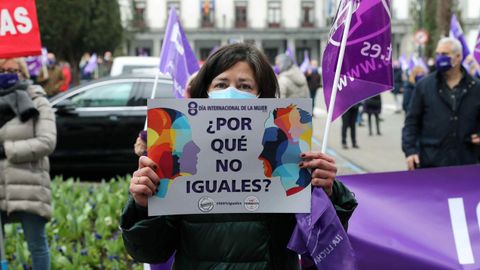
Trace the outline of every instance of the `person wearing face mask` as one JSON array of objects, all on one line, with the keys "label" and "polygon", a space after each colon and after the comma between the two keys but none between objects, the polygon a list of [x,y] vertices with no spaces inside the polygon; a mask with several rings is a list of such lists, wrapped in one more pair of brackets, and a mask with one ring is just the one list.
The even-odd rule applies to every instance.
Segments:
[{"label": "person wearing face mask", "polygon": [[46,93],[40,86],[30,84],[27,80],[29,76],[25,62],[20,58],[0,59],[0,205],[2,225],[7,222],[21,222],[32,260],[34,270],[50,269],[50,254],[45,231],[45,225],[52,216],[51,196],[48,154],[53,153],[56,143],[56,132],[55,117],[49,102],[45,97]]},{"label": "person wearing face mask", "polygon": [[[216,214],[148,217],[147,212],[147,199],[154,195],[159,182],[159,177],[155,172],[159,166],[146,156],[139,158],[139,168],[133,173],[129,189],[131,196],[122,214],[120,225],[125,246],[130,255],[139,262],[154,263],[166,262],[174,253],[175,259],[173,269],[185,270],[190,269],[252,269],[293,270],[300,269],[298,255],[286,248],[296,223],[294,214]],[[193,98],[237,99],[274,98],[278,97],[278,85],[275,74],[263,54],[251,44],[232,44],[220,48],[208,58],[189,85],[188,97]],[[316,152],[307,152],[301,168],[308,168],[312,170],[312,185],[323,188],[328,195],[342,224],[346,229],[348,221],[357,204],[351,192],[342,184],[334,179],[337,171],[333,158]]]},{"label": "person wearing face mask", "polygon": [[418,167],[423,168],[473,164],[478,162],[474,149],[480,144],[480,129],[478,125],[480,118],[480,82],[473,78],[462,65],[462,46],[458,40],[451,38],[442,38],[438,43],[436,50],[436,71],[422,79],[416,84],[411,103],[402,132],[402,149],[405,154],[408,169],[412,170]]},{"label": "person wearing face mask", "polygon": [[426,73],[424,68],[420,66],[414,66],[411,71],[409,75],[408,80],[405,81],[404,88],[403,100],[402,107],[405,113],[409,113],[408,112],[415,87],[416,83],[422,79],[425,75]]}]

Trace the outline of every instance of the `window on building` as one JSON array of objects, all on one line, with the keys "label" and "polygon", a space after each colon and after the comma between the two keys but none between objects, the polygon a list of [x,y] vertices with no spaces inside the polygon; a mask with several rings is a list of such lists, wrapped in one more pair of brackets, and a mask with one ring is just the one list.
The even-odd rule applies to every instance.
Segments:
[{"label": "window on building", "polygon": [[272,1],[268,2],[268,15],[267,13],[268,26],[274,28],[280,27],[281,19],[281,2],[279,1]]},{"label": "window on building", "polygon": [[[178,18],[181,18],[181,11],[180,6],[181,8],[180,1],[176,0],[178,1],[168,1],[167,4],[167,14],[169,14],[169,12],[172,7],[176,9],[176,11]],[[168,17],[168,15],[166,16]],[[168,20],[168,18],[166,19]]]},{"label": "window on building", "polygon": [[211,53],[212,52],[212,48],[200,48],[199,53],[200,51],[200,58],[202,61],[206,60]]},{"label": "window on building", "polygon": [[132,23],[134,28],[142,30],[146,28],[145,18],[145,14],[146,4],[145,0],[136,0],[134,1],[133,2],[133,18]]},{"label": "window on building", "polygon": [[314,25],[315,20],[314,13],[315,8],[314,3],[313,1],[303,1],[301,4],[301,23],[302,27],[313,27]]},{"label": "window on building", "polygon": [[247,26],[247,2],[245,1],[238,1],[240,2],[235,2],[235,27],[240,28],[246,28]]},{"label": "window on building", "polygon": [[201,3],[201,26],[204,27],[214,27],[214,23],[215,19],[214,14],[215,9],[214,4],[214,0],[202,0]]},{"label": "window on building", "polygon": [[268,61],[269,59],[270,64],[274,65],[275,63],[275,59],[276,57],[279,53],[279,49],[277,48],[265,48],[263,49],[265,56],[266,54]]}]

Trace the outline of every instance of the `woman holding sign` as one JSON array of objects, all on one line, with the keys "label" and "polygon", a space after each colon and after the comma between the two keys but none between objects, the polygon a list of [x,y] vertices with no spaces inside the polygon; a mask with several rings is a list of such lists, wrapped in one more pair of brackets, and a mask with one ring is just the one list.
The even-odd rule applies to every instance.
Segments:
[{"label": "woman holding sign", "polygon": [[[167,216],[149,217],[147,213],[147,204],[148,198],[157,194],[161,177],[156,173],[159,165],[147,157],[140,157],[138,170],[133,173],[129,189],[132,196],[122,214],[121,225],[125,245],[130,254],[138,261],[152,263],[165,262],[175,253],[175,269],[267,269],[284,270],[300,269],[298,254],[286,248],[296,224],[295,214],[220,214]],[[278,83],[275,75],[264,55],[252,45],[242,44],[236,44],[221,47],[209,57],[191,83],[190,98],[278,98]],[[334,181],[337,169],[334,160],[326,155],[315,152],[300,153],[303,161],[298,164],[299,169],[310,169],[312,173],[311,183],[315,186],[323,187],[335,206],[340,219],[345,226],[356,205],[356,201],[348,190],[338,182]],[[171,119],[181,119],[181,115],[167,112]],[[268,157],[262,157],[267,163]]]}]

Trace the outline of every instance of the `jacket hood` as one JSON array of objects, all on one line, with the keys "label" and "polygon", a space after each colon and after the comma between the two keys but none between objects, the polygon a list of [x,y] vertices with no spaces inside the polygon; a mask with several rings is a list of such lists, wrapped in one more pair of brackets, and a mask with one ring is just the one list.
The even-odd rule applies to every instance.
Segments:
[{"label": "jacket hood", "polygon": [[299,87],[307,84],[307,82],[305,76],[296,65],[293,65],[291,68],[280,74],[281,76],[285,76],[286,77],[297,86]]}]

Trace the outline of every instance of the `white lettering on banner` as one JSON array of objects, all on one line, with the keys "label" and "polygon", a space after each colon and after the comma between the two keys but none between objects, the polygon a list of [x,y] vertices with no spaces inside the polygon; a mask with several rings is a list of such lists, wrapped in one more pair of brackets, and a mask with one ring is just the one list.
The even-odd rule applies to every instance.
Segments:
[{"label": "white lettering on banner", "polygon": [[338,91],[342,91],[351,82],[355,81],[355,79],[361,78],[362,74],[367,75],[372,72],[382,68],[386,66],[390,65],[392,51],[392,47],[391,43],[385,50],[382,54],[382,47],[378,44],[372,44],[369,42],[365,41],[361,50],[360,51],[361,55],[370,58],[352,67],[344,73],[347,73],[340,76],[338,84]]},{"label": "white lettering on banner", "polygon": [[[330,244],[326,247],[313,258],[316,265],[322,262],[328,255],[332,253],[335,248],[344,240],[342,236],[339,234],[337,234],[332,240]],[[315,247],[313,252],[315,252]]]},{"label": "white lettering on banner", "polygon": [[22,7],[17,7],[13,13],[13,18],[17,24],[14,23],[8,9],[2,9],[0,12],[0,36],[4,36],[8,33],[11,35],[17,35],[19,31],[22,34],[27,34],[32,30],[33,26],[31,19],[28,16],[28,12],[26,8]]},{"label": "white lettering on banner", "polygon": [[[448,201],[449,208],[452,227],[454,239],[458,257],[459,263],[463,265],[468,264],[474,264],[475,262],[473,254],[472,247],[469,234],[465,211],[464,207],[463,198],[449,198]],[[478,215],[478,208],[477,213]]]},{"label": "white lettering on banner", "polygon": [[32,30],[32,22],[28,16],[28,12],[26,8],[22,7],[19,7],[15,9],[14,13],[14,17],[15,19],[20,25],[17,26],[18,31],[23,34],[26,34]]}]

